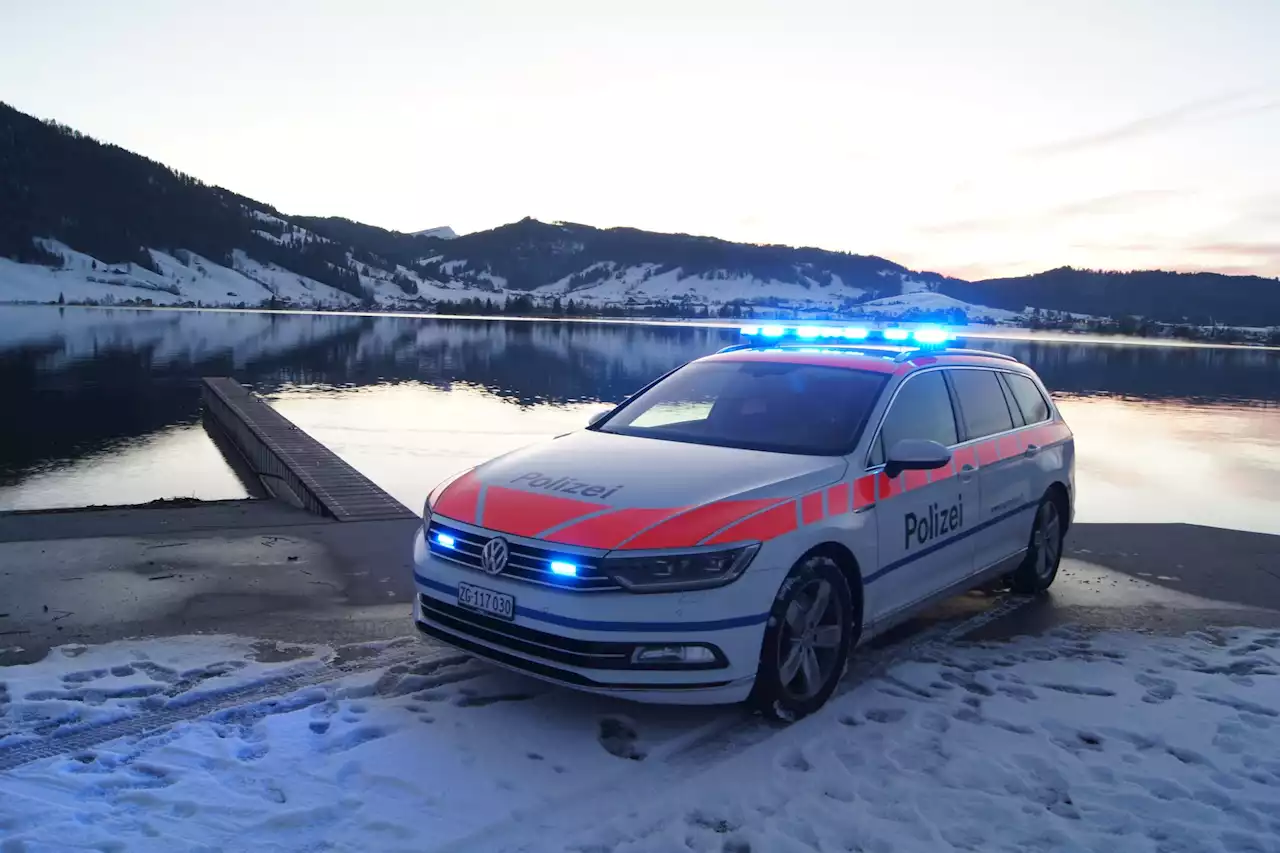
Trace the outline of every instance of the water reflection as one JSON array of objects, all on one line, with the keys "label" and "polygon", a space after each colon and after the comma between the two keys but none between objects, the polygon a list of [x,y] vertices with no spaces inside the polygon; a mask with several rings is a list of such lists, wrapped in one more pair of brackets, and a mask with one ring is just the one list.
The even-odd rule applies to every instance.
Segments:
[{"label": "water reflection", "polygon": [[[160,461],[157,438],[187,427],[198,437],[200,375],[230,375],[266,394],[288,415],[413,507],[428,484],[458,467],[584,423],[601,401],[616,401],[672,367],[736,341],[734,330],[690,327],[359,316],[0,307],[0,384],[9,416],[0,419],[0,507],[122,502],[116,483],[152,466],[130,495],[236,497],[243,491],[212,448]],[[1217,494],[1213,514],[1246,519],[1228,526],[1280,527],[1275,481],[1280,448],[1280,353],[1272,351],[992,339],[979,345],[1011,354],[1035,367],[1064,402],[1080,440],[1081,518],[1100,512],[1132,519],[1192,520],[1204,505],[1190,476],[1229,478],[1231,501]],[[1248,508],[1223,509],[1238,499]]]}]

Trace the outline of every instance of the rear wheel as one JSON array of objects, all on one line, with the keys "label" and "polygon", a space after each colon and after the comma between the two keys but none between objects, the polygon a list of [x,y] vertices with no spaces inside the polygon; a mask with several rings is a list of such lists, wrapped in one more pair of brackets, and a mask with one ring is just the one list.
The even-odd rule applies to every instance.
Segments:
[{"label": "rear wheel", "polygon": [[798,719],[820,708],[830,697],[843,674],[854,634],[853,600],[846,578],[834,560],[824,555],[815,555],[806,558],[792,570],[776,597],[766,629],[755,686],[750,702],[768,716],[788,721]]},{"label": "rear wheel", "polygon": [[1058,502],[1050,494],[1046,494],[1038,507],[1027,552],[1023,562],[1011,577],[1011,587],[1014,592],[1024,594],[1036,594],[1047,590],[1056,577],[1062,555],[1065,527]]}]

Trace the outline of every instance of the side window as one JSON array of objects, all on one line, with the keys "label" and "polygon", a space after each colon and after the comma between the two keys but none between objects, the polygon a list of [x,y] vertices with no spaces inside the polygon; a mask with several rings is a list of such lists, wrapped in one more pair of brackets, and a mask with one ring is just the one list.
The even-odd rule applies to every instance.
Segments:
[{"label": "side window", "polygon": [[1050,419],[1050,406],[1035,383],[1030,378],[1015,374],[1005,374],[1005,378],[1016,402],[1025,418],[1026,424],[1034,424]]},{"label": "side window", "polygon": [[887,454],[898,441],[905,439],[924,439],[936,441],[944,446],[951,446],[958,443],[958,432],[946,382],[940,371],[931,371],[908,378],[897,394],[883,422],[872,456],[872,465],[883,464]]},{"label": "side window", "polygon": [[957,394],[961,411],[967,430],[967,438],[971,440],[1010,430],[1015,426],[996,372],[982,369],[955,369],[950,371],[951,379]]},{"label": "side window", "polygon": [[1007,406],[1011,414],[1015,428],[1025,426],[1027,423],[1020,409],[1006,380],[1009,378],[1009,374],[998,372],[997,377],[1004,393]]},{"label": "side window", "polygon": [[885,464],[886,460],[882,433],[877,432],[873,443],[868,466],[873,467]]}]

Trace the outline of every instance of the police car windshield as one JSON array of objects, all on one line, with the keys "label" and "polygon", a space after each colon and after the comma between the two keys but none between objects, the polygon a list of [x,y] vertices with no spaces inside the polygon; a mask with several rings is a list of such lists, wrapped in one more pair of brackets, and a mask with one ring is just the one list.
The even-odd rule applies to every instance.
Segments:
[{"label": "police car windshield", "polygon": [[853,450],[870,410],[887,380],[883,374],[844,368],[786,363],[710,361],[690,364],[643,392],[594,427],[601,432],[766,451],[811,455],[842,455]]}]

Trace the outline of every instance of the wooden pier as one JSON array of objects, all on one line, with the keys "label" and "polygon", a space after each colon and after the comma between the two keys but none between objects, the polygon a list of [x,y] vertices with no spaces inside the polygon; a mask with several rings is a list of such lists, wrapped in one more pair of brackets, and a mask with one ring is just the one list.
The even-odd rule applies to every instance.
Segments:
[{"label": "wooden pier", "polygon": [[205,416],[227,435],[243,458],[247,466],[271,495],[317,515],[343,521],[389,520],[415,518],[414,513],[235,380],[223,377],[207,377],[202,380]]}]

